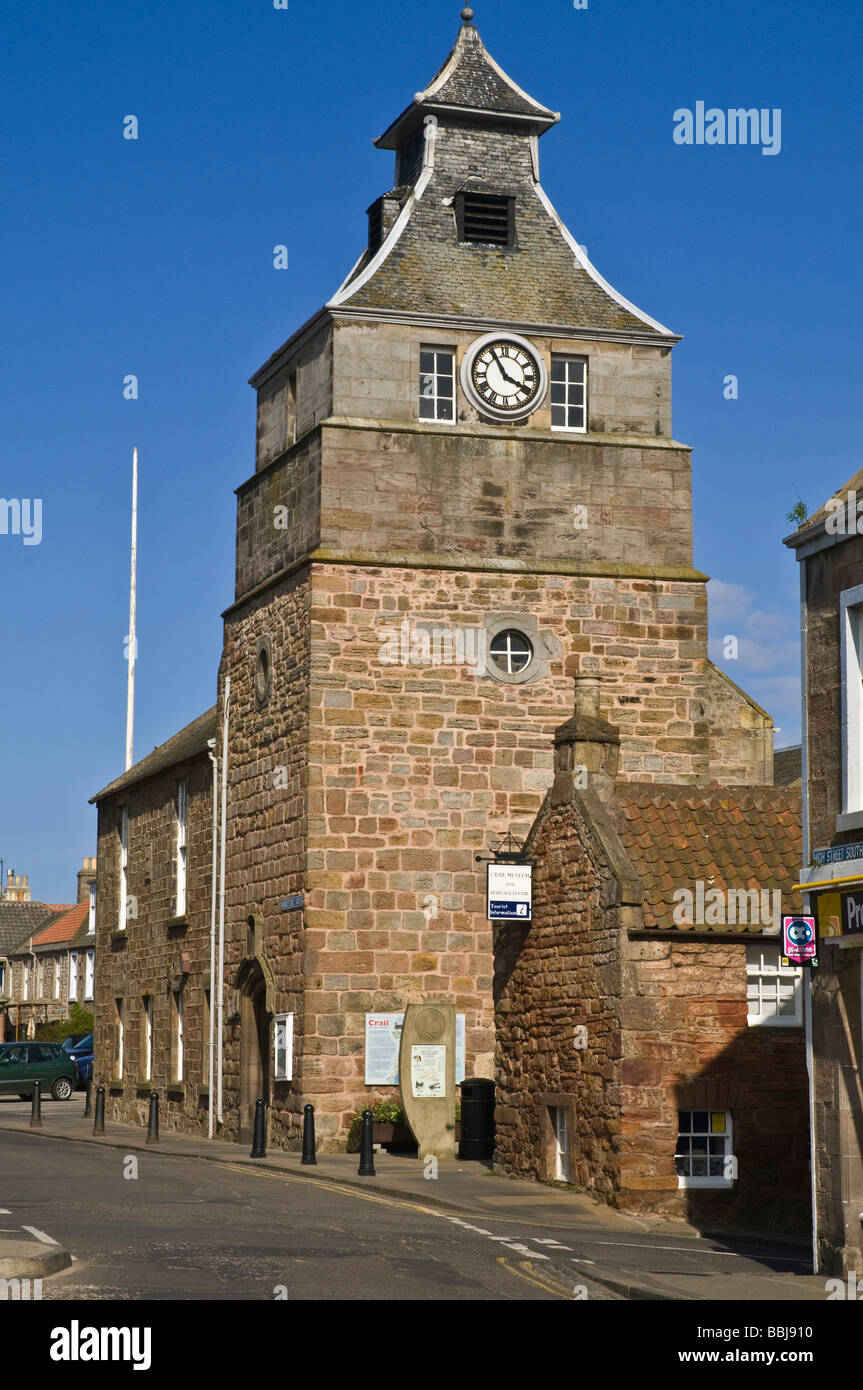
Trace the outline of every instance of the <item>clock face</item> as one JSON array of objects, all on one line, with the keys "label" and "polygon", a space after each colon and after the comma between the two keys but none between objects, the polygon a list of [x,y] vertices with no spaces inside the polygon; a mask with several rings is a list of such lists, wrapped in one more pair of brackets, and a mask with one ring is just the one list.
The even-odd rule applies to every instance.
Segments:
[{"label": "clock face", "polygon": [[463,368],[463,382],[468,394],[482,413],[499,420],[520,418],[532,413],[542,401],[546,390],[546,373],[540,358],[530,344],[519,336],[490,334],[472,345],[465,358]]}]

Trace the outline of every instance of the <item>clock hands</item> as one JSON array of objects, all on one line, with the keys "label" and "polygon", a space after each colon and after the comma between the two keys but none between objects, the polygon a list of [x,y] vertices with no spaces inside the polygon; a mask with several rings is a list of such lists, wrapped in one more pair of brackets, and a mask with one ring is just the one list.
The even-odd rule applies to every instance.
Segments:
[{"label": "clock hands", "polygon": [[518,381],[509,375],[505,369],[499,353],[495,352],[494,354],[499,370],[506,381],[513,385],[520,387],[525,383]]}]

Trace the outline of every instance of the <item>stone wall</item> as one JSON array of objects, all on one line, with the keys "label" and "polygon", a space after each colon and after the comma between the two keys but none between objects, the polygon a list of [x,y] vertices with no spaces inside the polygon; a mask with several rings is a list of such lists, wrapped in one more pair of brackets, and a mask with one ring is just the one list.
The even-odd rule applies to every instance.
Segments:
[{"label": "stone wall", "polygon": [[[809,1227],[808,1110],[803,1027],[747,1026],[745,943],[680,940],[670,934],[663,939],[635,940],[623,935],[619,946],[623,957],[621,1014],[623,1043],[621,1104],[623,1123],[619,1204],[624,1209],[682,1215],[695,1225],[804,1233]],[[732,1114],[734,1154],[740,1175],[731,1191],[678,1190],[673,1158],[677,1134],[677,1112],[682,1109],[728,1109]]]},{"label": "stone wall", "polygon": [[[302,911],[281,911],[282,899],[305,889],[306,802],[308,785],[309,615],[311,592],[307,571],[301,571],[226,614],[223,660],[220,673],[219,719],[224,715],[224,677],[231,675],[229,722],[230,741],[226,878],[227,887],[225,992],[229,1004],[224,1056],[225,1134],[237,1137],[242,1035],[231,1003],[240,969],[250,958],[250,918],[263,965],[273,980],[271,1012],[293,1012],[297,1055],[293,1083],[275,1082],[271,1096],[271,1138],[275,1146],[287,1145],[296,1140],[301,1117],[303,1070],[302,1051],[304,994],[303,967],[304,937]],[[255,692],[257,639],[267,637],[271,645],[271,685],[266,699],[260,703]]]},{"label": "stone wall", "polygon": [[[313,1096],[315,1071],[327,1081],[318,1132],[335,1137],[357,1104],[371,1096],[363,1083],[363,1024],[366,1010],[398,1009],[433,992],[450,996],[467,1018],[467,1075],[491,1075],[493,1066],[492,933],[486,918],[484,868],[474,861],[507,832],[525,837],[552,779],[552,732],[569,710],[572,685],[564,671],[566,655],[580,653],[583,670],[604,672],[603,701],[620,727],[627,775],[693,782],[707,771],[706,729],[697,716],[703,664],[693,655],[695,623],[703,629],[704,603],[701,585],[315,564],[312,568],[310,742],[305,1052],[322,1060],[303,1069],[305,1091]],[[484,629],[489,619],[536,625],[536,642],[551,652],[538,679],[524,684],[503,684],[467,664],[413,664],[415,631]],[[389,664],[380,659],[387,631],[397,635],[395,649],[407,664]]]},{"label": "stone wall", "polygon": [[[558,805],[553,794],[544,807],[529,841],[534,867],[534,917],[529,929],[499,928],[496,966],[497,1081],[498,1089],[496,1166],[504,1173],[552,1181],[549,1106],[564,1106],[569,1113],[572,1182],[626,1210],[678,1216],[705,1227],[805,1232],[809,1220],[807,1094],[802,1028],[747,1027],[745,943],[682,940],[675,936],[630,937],[640,922],[639,909],[621,904],[621,892],[593,835],[581,796]],[[679,1109],[730,1109],[739,1178],[729,1191],[679,1189],[674,1165]]]},{"label": "stone wall", "polygon": [[706,675],[707,710],[710,732],[710,779],[724,785],[773,785],[773,719],[719,668],[708,661]]}]

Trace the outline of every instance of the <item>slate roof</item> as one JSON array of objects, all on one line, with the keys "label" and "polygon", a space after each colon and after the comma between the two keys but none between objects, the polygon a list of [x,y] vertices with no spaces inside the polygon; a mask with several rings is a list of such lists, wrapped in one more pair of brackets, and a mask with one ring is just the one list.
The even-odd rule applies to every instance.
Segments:
[{"label": "slate roof", "polygon": [[774,751],[774,786],[799,786],[802,782],[802,746],[798,744]]},{"label": "slate roof", "polygon": [[0,902],[0,954],[8,955],[48,926],[54,919],[68,911],[70,905],[45,904],[32,902]]},{"label": "slate roof", "polygon": [[217,707],[214,706],[154,750],[90,799],[92,804],[116,792],[163,771],[176,764],[207,750],[208,740],[217,734]]},{"label": "slate roof", "polygon": [[529,118],[532,126],[541,132],[560,120],[559,114],[542,105],[517,86],[488,53],[475,27],[466,22],[462,27],[453,48],[442,66],[425,89],[415,95],[413,102],[375,143],[380,148],[395,148],[403,127],[408,124],[414,124],[421,115],[441,107],[453,107],[496,114],[500,116]]},{"label": "slate roof", "polygon": [[645,888],[643,907],[643,927],[685,931],[736,932],[745,935],[762,935],[762,924],[711,923],[684,925],[674,922],[675,891],[686,888],[694,894],[699,880],[709,889],[781,890],[783,912],[804,910],[802,896],[790,892],[797,880],[802,853],[802,803],[799,789],[768,787],[700,787],[621,782],[615,789],[617,833]]},{"label": "slate roof", "polygon": [[[604,333],[638,341],[657,339],[676,340],[676,335],[624,298],[604,280],[560,219],[538,182],[528,146],[527,113],[531,111],[536,129],[545,129],[557,116],[518,89],[488,55],[472,25],[465,25],[442,72],[376,143],[381,147],[405,149],[411,127],[420,125],[425,113],[439,111],[443,132],[434,142],[433,169],[416,162],[408,198],[379,250],[365,251],[327,307],[368,314],[385,313],[450,319],[454,316],[484,323]],[[514,198],[515,243],[514,247],[458,242],[454,211],[454,198],[463,188]],[[500,132],[507,118],[522,123],[521,129]]]}]

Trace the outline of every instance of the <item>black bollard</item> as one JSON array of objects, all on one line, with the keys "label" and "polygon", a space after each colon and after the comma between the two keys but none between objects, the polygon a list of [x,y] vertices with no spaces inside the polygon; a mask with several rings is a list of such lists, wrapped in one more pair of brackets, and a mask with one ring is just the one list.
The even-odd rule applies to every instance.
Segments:
[{"label": "black bollard", "polygon": [[149,1107],[148,1128],[146,1141],[147,1145],[159,1143],[159,1131],[158,1094],[155,1090],[150,1093]]},{"label": "black bollard", "polygon": [[86,1088],[85,1099],[85,1105],[83,1114],[85,1118],[90,1117],[92,1113],[92,1075],[88,1080]]},{"label": "black bollard", "polygon": [[358,1169],[358,1176],[375,1176],[373,1153],[373,1119],[371,1110],[367,1109],[362,1112],[362,1123],[360,1161]]},{"label": "black bollard", "polygon": [[105,1086],[99,1085],[96,1091],[96,1098],[94,1122],[92,1133],[95,1135],[105,1133]]},{"label": "black bollard", "polygon": [[314,1120],[314,1107],[310,1104],[305,1104],[304,1111],[303,1147],[301,1165],[316,1165],[315,1125]]},{"label": "black bollard", "polygon": [[264,1103],[263,1099],[257,1099],[255,1107],[253,1145],[249,1156],[255,1158],[261,1158],[266,1156],[266,1145],[265,1122]]},{"label": "black bollard", "polygon": [[36,1079],[33,1090],[30,1123],[30,1128],[42,1127],[41,1110],[41,1083]]}]

